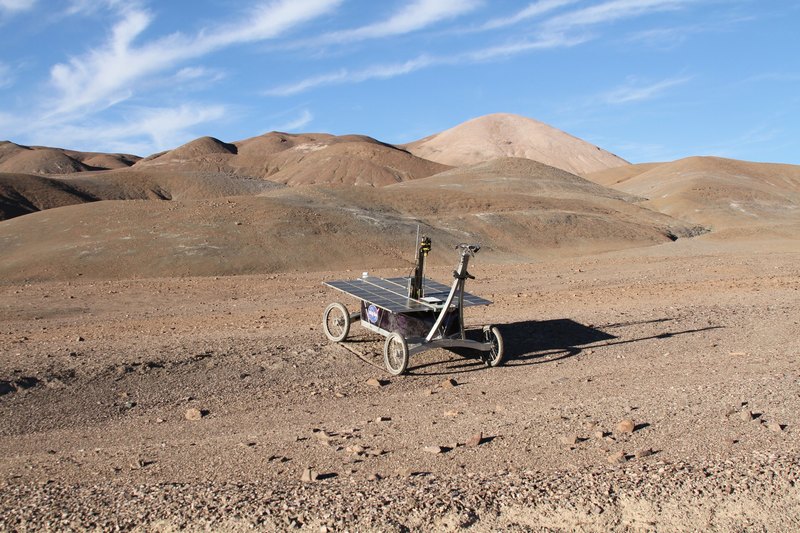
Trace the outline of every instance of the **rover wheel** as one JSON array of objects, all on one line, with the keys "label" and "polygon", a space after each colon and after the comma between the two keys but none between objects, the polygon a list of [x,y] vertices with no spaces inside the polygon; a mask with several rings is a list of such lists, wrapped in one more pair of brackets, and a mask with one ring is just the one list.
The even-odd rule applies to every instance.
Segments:
[{"label": "rover wheel", "polygon": [[346,338],[349,332],[350,324],[350,314],[343,304],[337,302],[329,305],[326,309],[323,315],[323,328],[326,336],[333,342],[341,342]]},{"label": "rover wheel", "polygon": [[497,327],[493,326],[484,328],[484,332],[485,342],[491,343],[491,349],[484,354],[484,361],[488,367],[495,367],[501,365],[504,361],[504,348],[503,339]]},{"label": "rover wheel", "polygon": [[384,347],[384,360],[385,366],[388,372],[393,375],[400,375],[406,372],[408,366],[409,358],[408,346],[406,341],[402,335],[398,333],[392,333],[386,340]]}]

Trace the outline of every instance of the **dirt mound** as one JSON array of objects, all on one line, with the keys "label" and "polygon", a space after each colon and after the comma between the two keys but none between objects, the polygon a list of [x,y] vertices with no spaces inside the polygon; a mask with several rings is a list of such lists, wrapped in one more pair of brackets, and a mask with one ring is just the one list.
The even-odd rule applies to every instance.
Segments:
[{"label": "dirt mound", "polygon": [[613,170],[598,175],[592,174],[590,178],[610,184],[619,190],[647,198],[644,205],[675,217],[701,224],[717,229],[768,227],[797,224],[800,217],[800,166],[742,161],[713,157],[691,157],[668,163],[643,165],[634,165],[637,171],[623,168],[615,177]]},{"label": "dirt mound", "polygon": [[80,160],[86,165],[94,169],[109,170],[127,168],[136,163],[141,158],[125,154],[109,154],[102,153],[98,154],[86,154],[84,158]]},{"label": "dirt mound", "polygon": [[37,146],[32,147],[20,145],[7,141],[0,141],[0,172],[35,174],[43,175],[52,174],[68,174],[96,170],[104,170],[130,167],[141,158],[132,154],[87,152]]},{"label": "dirt mound", "polygon": [[[0,225],[0,244],[6,252],[0,262],[0,275],[8,279],[83,276],[101,278],[237,274],[341,268],[408,266],[417,224],[444,250],[462,241],[482,242],[486,261],[528,260],[558,255],[572,255],[663,243],[698,232],[698,228],[636,205],[629,195],[608,189],[568,173],[532,161],[507,159],[493,162],[386,187],[290,187],[262,192],[258,195],[205,200],[186,194],[181,201],[160,180],[161,195],[146,187],[147,177],[127,196],[153,194],[157,197],[173,197],[173,202],[106,202],[61,208],[14,219]],[[77,178],[70,181],[76,189],[107,198],[109,193]],[[134,182],[135,171],[108,172],[106,185],[123,180]],[[432,263],[452,261],[448,254],[441,254]],[[248,180],[255,185],[267,182]]]},{"label": "dirt mound", "polygon": [[42,210],[85,202],[93,200],[92,196],[62,181],[42,176],[19,174],[0,173],[0,221]]},{"label": "dirt mound", "polygon": [[0,221],[42,210],[80,203],[104,200],[196,200],[258,194],[281,186],[272,182],[245,178],[221,173],[165,172],[155,170],[146,172],[125,169],[112,171],[83,173],[68,177],[52,177],[18,174],[0,174]]},{"label": "dirt mound", "polygon": [[500,157],[519,157],[535,160],[579,175],[629,164],[617,156],[550,126],[535,120],[511,114],[491,114],[471,120],[447,130],[403,146],[416,156],[452,166],[469,165]]},{"label": "dirt mound", "polygon": [[270,180],[291,185],[328,184],[382,186],[426,177],[445,170],[447,166],[422,159],[401,150],[379,143],[355,139],[347,142],[338,142],[319,148],[309,148],[309,145],[300,145],[275,155],[270,163],[277,171],[268,175]]},{"label": "dirt mound", "polygon": [[42,175],[51,174],[67,174],[88,171],[89,167],[77,160],[67,155],[63,151],[53,148],[33,148],[16,151],[0,163],[0,172],[13,173],[36,174]]},{"label": "dirt mound", "polygon": [[415,157],[407,152],[365,136],[353,135],[337,136],[326,134],[304,134],[296,135],[277,132],[267,134],[227,145],[209,137],[196,140],[175,150],[149,157],[139,162],[135,167],[142,170],[156,168],[173,171],[218,172],[265,179],[289,185],[334,184],[380,186],[431,175],[448,167]]}]

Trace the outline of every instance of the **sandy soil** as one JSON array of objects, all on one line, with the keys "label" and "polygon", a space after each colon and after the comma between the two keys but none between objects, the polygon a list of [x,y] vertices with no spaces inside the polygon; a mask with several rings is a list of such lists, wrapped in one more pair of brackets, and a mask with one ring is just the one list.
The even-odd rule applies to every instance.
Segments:
[{"label": "sandy soil", "polygon": [[[487,369],[477,359],[438,349],[413,357],[409,375],[390,378],[381,367],[381,339],[356,326],[348,349],[324,339],[319,318],[329,301],[355,304],[321,285],[321,281],[358,276],[356,272],[107,281],[72,281],[0,285],[0,530],[138,529],[279,530],[298,528],[312,531],[417,530],[531,531],[546,530],[798,530],[800,523],[798,476],[800,409],[800,247],[796,240],[725,241],[704,236],[653,247],[520,265],[498,265],[475,259],[471,292],[494,299],[494,306],[468,310],[468,325],[499,324],[510,358],[504,367]],[[451,268],[437,268],[430,276],[447,282]],[[306,467],[320,475],[315,482],[301,481]],[[635,422],[632,434],[617,428],[624,418]],[[191,408],[202,411],[199,421],[185,418]],[[373,274],[400,275],[406,271],[382,270]],[[479,432],[480,444],[466,445]]]}]

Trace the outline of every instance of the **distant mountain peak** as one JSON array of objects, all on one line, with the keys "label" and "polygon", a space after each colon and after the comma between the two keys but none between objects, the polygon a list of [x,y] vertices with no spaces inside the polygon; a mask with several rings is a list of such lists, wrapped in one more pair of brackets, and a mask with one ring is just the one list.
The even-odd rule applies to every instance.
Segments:
[{"label": "distant mountain peak", "polygon": [[509,113],[494,113],[469,120],[452,128],[405,145],[405,149],[420,157],[451,166],[461,166],[474,164],[500,157],[518,157],[530,159],[579,175],[629,164],[625,160],[605,150],[537,120]]}]

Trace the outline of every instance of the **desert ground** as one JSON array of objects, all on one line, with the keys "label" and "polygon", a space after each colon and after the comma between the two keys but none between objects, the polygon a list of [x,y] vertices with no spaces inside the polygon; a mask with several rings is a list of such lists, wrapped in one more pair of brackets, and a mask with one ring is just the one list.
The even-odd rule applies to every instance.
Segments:
[{"label": "desert ground", "polygon": [[[800,529],[800,231],[798,167],[706,158],[624,166],[604,152],[607,168],[568,169],[535,162],[519,137],[537,139],[542,127],[499,140],[507,115],[481,126],[492,133],[488,162],[476,162],[475,123],[462,135],[431,136],[400,150],[362,137],[267,135],[249,145],[293,144],[263,166],[239,144],[201,139],[177,155],[66,154],[73,161],[125,166],[57,174],[7,167],[0,175],[0,246],[0,530],[315,531],[796,531]],[[457,258],[452,244],[469,239],[485,244],[471,264],[468,290],[495,303],[465,311],[470,330],[494,323],[504,335],[507,361],[491,369],[470,351],[437,349],[412,356],[408,374],[391,377],[382,366],[383,338],[354,324],[345,343],[332,343],[322,334],[322,311],[335,300],[356,311],[358,302],[321,284],[362,275],[404,276],[411,270],[416,225],[434,237],[428,277],[449,284]],[[567,163],[597,164],[597,159],[579,158],[569,139]],[[450,144],[457,148],[437,163],[422,150],[445,151]],[[6,146],[6,151],[30,164],[32,154]],[[497,159],[496,145],[515,148]]]}]

